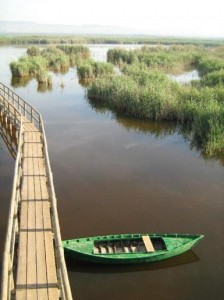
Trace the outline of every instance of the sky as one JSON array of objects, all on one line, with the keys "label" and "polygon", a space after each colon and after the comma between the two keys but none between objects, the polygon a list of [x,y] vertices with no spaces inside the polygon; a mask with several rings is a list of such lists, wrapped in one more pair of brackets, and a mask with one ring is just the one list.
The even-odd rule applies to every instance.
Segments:
[{"label": "sky", "polygon": [[105,0],[37,0],[0,0],[1,5],[0,16],[0,21],[29,21],[37,23],[52,24],[79,25],[87,25],[91,24],[98,25],[109,25],[121,27],[137,29],[139,33],[159,35],[193,36],[208,37],[224,37],[224,0],[184,0],[126,0],[113,0],[109,1]]}]

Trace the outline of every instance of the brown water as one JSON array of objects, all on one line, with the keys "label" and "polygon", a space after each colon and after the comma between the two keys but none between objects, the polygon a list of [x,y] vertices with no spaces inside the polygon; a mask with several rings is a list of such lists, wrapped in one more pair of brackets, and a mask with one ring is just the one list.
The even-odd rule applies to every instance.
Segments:
[{"label": "brown water", "polygon": [[[0,256],[0,269],[1,271],[2,263],[2,256],[4,244],[5,237],[5,233],[7,225],[8,213],[10,197],[11,197],[11,192],[14,167],[14,161],[2,138],[1,133],[0,135]],[[1,122],[0,125],[1,127]]]},{"label": "brown water", "polygon": [[[14,89],[17,93],[26,99],[42,113],[44,118],[57,198],[61,229],[63,239],[77,237],[121,233],[147,232],[178,233],[202,233],[206,236],[193,251],[168,261],[144,266],[100,266],[74,262],[68,266],[73,295],[76,300],[115,299],[149,299],[194,300],[198,299],[215,300],[224,299],[224,197],[224,169],[220,160],[205,160],[197,150],[191,150],[189,145],[173,126],[132,120],[119,117],[104,109],[92,105],[85,97],[85,90],[79,85],[75,70],[71,69],[67,74],[53,76],[53,92],[37,93],[37,84],[34,79],[26,87]],[[0,140],[0,224],[1,231],[0,248],[2,252],[3,238],[6,224],[13,172],[13,162],[2,140]],[[7,62],[24,52],[24,48],[2,47],[0,51],[0,81],[10,86],[11,80]],[[94,47],[96,53],[101,51],[105,57],[102,46]],[[59,87],[62,80],[65,84],[64,90]]]}]

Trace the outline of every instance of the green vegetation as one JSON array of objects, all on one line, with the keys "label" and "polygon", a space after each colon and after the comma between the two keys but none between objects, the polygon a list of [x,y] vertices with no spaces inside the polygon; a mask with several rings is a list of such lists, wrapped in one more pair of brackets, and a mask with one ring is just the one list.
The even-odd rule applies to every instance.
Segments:
[{"label": "green vegetation", "polygon": [[224,61],[222,58],[214,57],[215,56],[211,57],[207,56],[206,57],[202,57],[198,58],[197,62],[197,66],[202,75],[204,75],[210,72],[216,71],[220,70],[224,68]]},{"label": "green vegetation", "polygon": [[41,50],[39,48],[35,46],[32,46],[27,49],[27,54],[30,56],[40,56],[41,54]]},{"label": "green vegetation", "polygon": [[[122,74],[123,75],[100,79],[95,79],[87,89],[89,99],[93,102],[97,103],[109,108],[116,113],[147,120],[162,120],[175,122],[190,142],[193,147],[200,148],[205,155],[213,156],[222,155],[224,147],[224,48],[220,47],[208,49],[202,47],[188,46],[173,46],[168,48],[156,47],[150,48],[145,46],[140,49],[129,51],[122,49],[113,49],[108,51],[108,60],[121,68]],[[182,72],[190,67],[198,69],[201,75],[201,80],[188,85],[180,85],[169,78],[168,74],[171,72]]]},{"label": "green vegetation", "polygon": [[203,76],[202,83],[203,85],[207,86],[224,85],[224,68],[217,71],[210,72]]},{"label": "green vegetation", "polygon": [[81,61],[89,58],[90,57],[90,53],[89,48],[86,47],[82,45],[77,46],[73,46],[63,45],[61,46],[57,46],[57,48],[61,50],[69,56],[70,60],[70,64],[72,65],[76,65],[81,62]]},{"label": "green vegetation", "polygon": [[156,120],[163,119],[168,119],[172,120],[177,104],[176,89],[178,89],[178,85],[157,71],[151,71],[147,72],[141,73],[139,77],[134,78],[130,76],[120,76],[114,77],[109,80],[107,79],[95,80],[92,84],[88,91],[89,98],[106,101],[109,106],[113,109],[131,116],[143,119],[152,119]]},{"label": "green vegetation", "polygon": [[[87,93],[90,100],[98,109],[110,109],[118,115],[129,116],[140,120],[163,121],[174,122],[182,134],[190,141],[192,146],[202,150],[204,155],[213,156],[221,156],[224,149],[224,46],[208,48],[196,45],[173,45],[169,47],[156,46],[150,47],[145,45],[138,49],[128,51],[120,48],[109,50],[107,56],[108,62],[95,62],[89,58],[89,49],[84,46],[59,45],[41,50],[36,46],[32,46],[27,49],[27,54],[9,65],[13,75],[12,84],[16,86],[21,83],[25,86],[28,82],[27,78],[36,78],[38,82],[38,90],[44,92],[52,89],[52,80],[47,71],[58,72],[65,72],[72,65],[77,65],[78,75],[83,85],[87,87]],[[181,73],[196,68],[200,73],[201,79],[186,85],[179,84],[171,79],[169,75]],[[120,68],[120,74],[115,73],[115,66]]]},{"label": "green vegetation", "polygon": [[46,61],[43,57],[39,56],[35,57],[31,56],[32,57],[27,56],[23,56],[17,61],[12,62],[10,65],[11,71],[13,76],[16,77],[36,76],[37,74],[43,70],[46,70],[47,65]]},{"label": "green vegetation", "polygon": [[131,50],[130,51],[120,48],[110,49],[107,54],[107,60],[112,63],[122,68],[128,65],[132,65],[134,64],[138,66],[140,65],[151,69],[162,70],[166,72],[173,72],[177,73],[190,68],[195,65],[198,60],[198,57],[203,54],[206,50],[204,48],[196,46],[188,46],[174,45],[169,47],[161,47],[163,46],[152,47],[144,46],[139,49]]},{"label": "green vegetation", "polygon": [[89,79],[107,77],[111,75],[114,75],[114,68],[113,64],[104,62],[96,62],[90,59],[88,60],[82,61],[77,67],[77,71],[78,75],[81,80],[85,79],[89,80]]},{"label": "green vegetation", "polygon": [[37,35],[25,35],[17,36],[7,35],[2,35],[0,38],[0,45],[23,45],[34,44],[38,45],[57,44],[116,44],[156,44],[171,45],[175,44],[182,45],[196,45],[213,46],[224,45],[224,39],[208,39],[186,38],[164,37],[155,37],[143,35],[136,36],[120,35],[116,36],[112,35],[99,36],[87,35],[89,36],[73,35],[66,36],[60,35],[43,35],[45,36]]},{"label": "green vegetation", "polygon": [[64,69],[68,69],[70,65],[70,60],[68,55],[57,47],[50,47],[42,50],[42,56],[46,61],[47,69],[49,69],[55,72],[59,72]]},{"label": "green vegetation", "polygon": [[42,50],[35,46],[32,46],[27,49],[27,55],[23,56],[18,60],[10,63],[10,67],[13,77],[30,77],[30,79],[35,78],[37,79],[38,83],[47,86],[52,86],[52,81],[51,77],[48,73],[48,71],[58,72],[62,72],[67,71],[70,66],[75,64],[81,60],[89,57],[90,53],[88,48],[83,46],[65,46],[49,47]]}]

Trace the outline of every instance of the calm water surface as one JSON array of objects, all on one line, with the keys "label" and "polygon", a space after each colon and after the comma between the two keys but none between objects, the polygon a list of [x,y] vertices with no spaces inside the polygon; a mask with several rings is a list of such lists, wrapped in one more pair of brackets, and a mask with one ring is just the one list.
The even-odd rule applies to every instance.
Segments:
[{"label": "calm water surface", "polygon": [[[113,115],[108,111],[93,107],[85,97],[85,91],[78,82],[75,69],[71,69],[66,75],[53,75],[53,92],[37,93],[37,83],[33,79],[26,87],[14,88],[17,93],[26,99],[42,113],[44,118],[56,193],[58,200],[58,208],[63,239],[76,237],[123,233],[146,232],[202,233],[206,236],[194,250],[169,261],[143,266],[109,267],[74,262],[68,266],[73,295],[76,300],[114,299],[149,299],[194,300],[198,299],[217,300],[224,297],[224,187],[224,168],[219,160],[205,161],[200,153],[190,147],[183,137],[166,124],[162,125],[122,118]],[[2,252],[10,197],[14,163],[2,140],[0,139],[0,248]],[[0,47],[0,81],[10,86],[11,79],[8,63],[26,50],[24,48]],[[91,48],[94,57],[99,60],[104,60],[107,47],[98,45]],[[63,80],[65,88],[59,87]]]},{"label": "calm water surface", "polygon": [[170,78],[174,80],[179,83],[184,84],[186,84],[192,81],[193,80],[200,80],[200,76],[198,70],[192,70],[183,74],[175,75],[170,75]]}]

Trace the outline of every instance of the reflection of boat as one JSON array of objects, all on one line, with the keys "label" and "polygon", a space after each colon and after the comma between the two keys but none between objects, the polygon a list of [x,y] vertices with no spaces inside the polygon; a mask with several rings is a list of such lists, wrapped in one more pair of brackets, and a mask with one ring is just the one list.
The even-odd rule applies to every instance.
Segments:
[{"label": "reflection of boat", "polygon": [[183,253],[192,248],[199,240],[203,238],[203,235],[170,234],[123,234],[119,235],[97,236],[96,237],[82,238],[63,241],[63,246],[67,257],[93,262],[111,264],[127,264],[153,262],[166,259]]},{"label": "reflection of boat", "polygon": [[88,261],[78,260],[71,257],[66,257],[67,268],[70,272],[100,274],[100,273],[104,274],[111,273],[123,273],[151,271],[152,272],[158,270],[170,268],[175,268],[187,264],[195,263],[199,261],[199,258],[193,250],[190,250],[182,254],[172,257],[168,259],[153,262],[149,263],[129,264],[105,264],[94,262],[89,263]]}]

